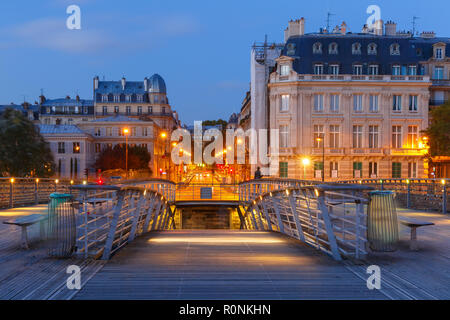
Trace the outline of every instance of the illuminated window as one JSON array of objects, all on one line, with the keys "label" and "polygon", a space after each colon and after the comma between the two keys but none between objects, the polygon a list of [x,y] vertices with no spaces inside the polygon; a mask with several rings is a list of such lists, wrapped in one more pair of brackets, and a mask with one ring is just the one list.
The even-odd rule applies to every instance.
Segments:
[{"label": "illuminated window", "polygon": [[408,141],[407,139],[408,147],[411,148],[417,148],[418,144],[418,127],[416,126],[408,126]]},{"label": "illuminated window", "polygon": [[290,72],[290,66],[288,65],[281,65],[281,76],[288,76]]},{"label": "illuminated window", "polygon": [[282,95],[281,98],[281,104],[280,111],[289,111],[289,107],[290,97],[289,95]]},{"label": "illuminated window", "polygon": [[392,126],[392,148],[397,149],[403,148],[402,147],[402,127],[398,125],[394,125],[396,126]]}]

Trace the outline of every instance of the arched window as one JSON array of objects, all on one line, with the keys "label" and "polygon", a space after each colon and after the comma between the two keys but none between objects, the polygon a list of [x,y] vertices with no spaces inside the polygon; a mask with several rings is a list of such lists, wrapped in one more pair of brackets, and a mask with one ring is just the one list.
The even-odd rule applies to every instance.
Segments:
[{"label": "arched window", "polygon": [[338,54],[338,47],[337,43],[334,42],[330,44],[329,47],[329,54]]},{"label": "arched window", "polygon": [[313,47],[313,53],[316,54],[322,54],[322,44],[318,42],[314,44]]},{"label": "arched window", "polygon": [[370,43],[368,46],[368,54],[371,55],[377,55],[377,44],[374,43]]},{"label": "arched window", "polygon": [[400,45],[396,43],[395,43],[390,46],[390,54],[393,55],[400,55]]},{"label": "arched window", "polygon": [[355,55],[360,55],[361,53],[361,44],[359,43],[353,43],[352,46],[352,54]]}]

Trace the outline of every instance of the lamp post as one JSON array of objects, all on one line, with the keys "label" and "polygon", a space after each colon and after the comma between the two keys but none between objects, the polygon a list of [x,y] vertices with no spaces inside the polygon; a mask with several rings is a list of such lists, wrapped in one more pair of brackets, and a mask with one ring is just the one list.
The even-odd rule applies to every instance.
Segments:
[{"label": "lamp post", "polygon": [[130,129],[127,128],[123,129],[123,134],[125,135],[126,143],[126,178],[128,181],[128,140],[129,130]]},{"label": "lamp post", "polygon": [[305,158],[302,159],[303,169],[303,178],[305,181],[306,175],[306,168],[309,164],[310,166],[310,159],[305,157]]},{"label": "lamp post", "polygon": [[[167,138],[167,133],[163,131],[164,132],[161,132],[160,136],[163,141],[164,149],[163,154],[163,158],[164,160],[167,152],[166,144],[164,140]],[[168,166],[167,168],[165,162],[164,164],[164,168],[167,169],[166,176],[166,178],[167,176],[169,181],[170,179],[170,161]]]},{"label": "lamp post", "polygon": [[320,145],[320,142],[322,142],[322,182],[326,181],[325,180],[325,154],[324,139],[323,137],[320,137],[316,138],[316,140]]}]

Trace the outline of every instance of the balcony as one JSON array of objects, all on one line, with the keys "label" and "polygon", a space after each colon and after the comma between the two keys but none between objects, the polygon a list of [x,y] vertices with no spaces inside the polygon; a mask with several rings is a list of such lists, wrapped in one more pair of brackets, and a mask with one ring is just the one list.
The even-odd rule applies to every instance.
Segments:
[{"label": "balcony", "polygon": [[124,112],[118,112],[120,113],[112,112],[105,112],[107,113],[101,112],[96,112],[95,115],[98,116],[102,116],[106,117],[119,115],[126,116],[135,116],[133,117],[140,116],[144,116],[142,117],[149,116],[168,116],[172,117],[172,113],[166,112],[150,112],[152,113],[146,112],[139,113],[135,112],[128,112],[130,113]]},{"label": "balcony", "polygon": [[446,87],[450,87],[450,79],[434,79],[430,80],[432,81],[432,86]]},{"label": "balcony", "polygon": [[382,148],[351,148],[351,154],[356,155],[384,155],[384,149]]},{"label": "balcony", "polygon": [[307,74],[296,74],[294,73],[288,76],[281,76],[277,74],[273,74],[271,77],[271,83],[283,82],[304,81],[329,81],[362,82],[360,81],[369,82],[429,82],[431,77],[424,75],[358,75],[333,75],[323,74],[319,75]]},{"label": "balcony", "polygon": [[430,106],[439,106],[445,103],[445,100],[430,100],[429,103]]},{"label": "balcony", "polygon": [[426,149],[414,148],[402,148],[400,149],[390,149],[390,153],[391,155],[416,156],[423,156],[427,151]]}]

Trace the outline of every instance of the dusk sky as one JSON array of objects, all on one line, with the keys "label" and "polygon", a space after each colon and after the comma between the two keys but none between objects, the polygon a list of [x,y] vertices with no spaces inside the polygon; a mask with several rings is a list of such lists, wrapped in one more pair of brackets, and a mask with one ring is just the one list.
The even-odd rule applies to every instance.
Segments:
[{"label": "dusk sky", "polygon": [[[232,112],[239,112],[242,100],[249,87],[250,75],[250,48],[254,41],[264,41],[264,34],[268,35],[269,41],[282,42],[284,29],[290,19],[306,17],[306,32],[315,32],[326,25],[326,15],[329,10],[334,14],[331,19],[332,27],[345,20],[351,32],[359,32],[367,19],[366,9],[371,3],[381,7],[381,17],[384,21],[395,20],[400,30],[411,30],[413,16],[418,16],[417,31],[435,31],[438,36],[450,36],[449,0],[372,1],[357,0],[343,1],[290,1],[198,0],[186,1],[164,0],[119,1],[103,0],[57,0],[23,1],[0,1],[0,104],[22,103],[24,99],[32,103],[37,100],[42,87],[47,98],[72,97],[78,92],[81,98],[92,99],[92,78],[96,75],[107,80],[119,80],[123,75],[129,80],[141,80],[158,72],[166,81],[169,99],[173,109],[178,111],[182,122],[189,124],[196,120],[216,119],[220,117],[227,120]],[[66,7],[72,3],[81,7],[81,30],[67,30],[66,25]]]}]

